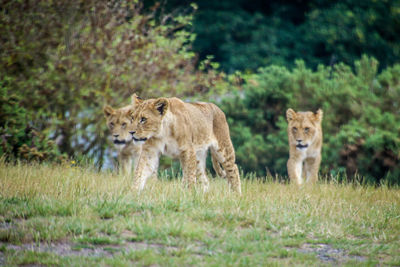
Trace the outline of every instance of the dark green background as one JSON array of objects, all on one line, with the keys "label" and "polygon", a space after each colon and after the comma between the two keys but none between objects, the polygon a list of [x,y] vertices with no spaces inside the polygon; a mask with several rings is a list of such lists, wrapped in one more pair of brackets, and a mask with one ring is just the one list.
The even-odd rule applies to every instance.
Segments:
[{"label": "dark green background", "polygon": [[[179,10],[183,12],[192,2],[197,3],[198,9],[194,16],[193,31],[197,36],[193,48],[203,59],[208,55],[214,55],[216,61],[221,63],[222,68],[229,73],[238,70],[253,71],[260,67],[272,64],[282,65],[292,67],[295,59],[303,59],[308,67],[314,68],[319,64],[327,65],[341,62],[351,64],[365,53],[379,60],[381,69],[399,61],[400,53],[400,2],[395,0],[347,0],[343,1],[315,0],[306,1],[302,0],[272,0],[268,1],[252,0],[206,0],[190,1],[168,0],[165,4],[165,10]],[[150,6],[156,1],[145,1],[146,5]]]}]

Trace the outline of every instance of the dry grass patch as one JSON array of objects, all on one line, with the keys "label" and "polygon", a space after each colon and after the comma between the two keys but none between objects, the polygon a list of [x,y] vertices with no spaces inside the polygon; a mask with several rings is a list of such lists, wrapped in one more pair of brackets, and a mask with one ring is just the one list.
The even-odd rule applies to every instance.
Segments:
[{"label": "dry grass patch", "polygon": [[[243,180],[243,197],[229,191],[227,181],[220,179],[212,179],[209,193],[203,193],[201,188],[185,189],[180,180],[152,179],[140,195],[131,190],[132,177],[122,177],[106,172],[100,173],[90,169],[67,166],[33,165],[8,165],[2,162],[0,166],[0,238],[3,243],[1,257],[6,264],[21,264],[20,258],[29,258],[25,261],[36,264],[57,263],[64,265],[75,265],[83,260],[87,265],[128,265],[132,264],[179,265],[289,265],[353,264],[358,262],[366,265],[385,264],[400,265],[400,190],[396,188],[360,186],[322,182],[314,186],[299,187],[271,181]],[[27,253],[25,247],[34,244],[57,248],[57,244],[69,244],[68,251],[74,251],[68,254],[57,253],[57,249]],[[104,255],[94,253],[104,250]],[[99,257],[92,258],[93,253]]]}]

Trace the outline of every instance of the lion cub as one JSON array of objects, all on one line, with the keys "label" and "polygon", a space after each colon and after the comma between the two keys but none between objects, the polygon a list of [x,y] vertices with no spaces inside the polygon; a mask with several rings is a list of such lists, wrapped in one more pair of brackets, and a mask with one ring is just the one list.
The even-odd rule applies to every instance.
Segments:
[{"label": "lion cub", "polygon": [[318,173],[321,160],[322,134],[322,129],[321,125],[323,114],[321,109],[314,113],[312,112],[296,112],[292,109],[288,109],[286,113],[288,124],[288,138],[290,150],[289,151],[289,159],[287,163],[288,174],[291,181],[300,185],[304,183],[304,181],[313,183],[318,180]]},{"label": "lion cub", "polygon": [[[107,125],[111,132],[113,142],[118,151],[118,161],[120,169],[120,173],[124,175],[130,175],[132,168],[132,160],[135,168],[137,164],[137,159],[141,152],[141,144],[139,144],[133,140],[132,136],[127,129],[128,125],[132,123],[132,120],[129,115],[132,111],[132,106],[130,105],[121,108],[115,109],[108,105],[103,108],[104,113],[107,123]],[[132,101],[138,102],[143,101],[134,94],[131,97]]]},{"label": "lion cub", "polygon": [[[117,149],[118,153],[119,173],[130,176],[132,168],[132,161],[135,171],[140,154],[142,150],[142,142],[136,142],[128,130],[133,121],[131,115],[134,111],[133,105],[140,104],[143,100],[135,94],[131,95],[132,104],[118,109],[114,109],[110,106],[105,106],[103,110],[107,123],[108,128],[110,129],[114,145]],[[216,157],[216,153],[211,152],[212,165],[217,175],[223,178],[226,176],[226,172],[222,168]],[[205,162],[207,153],[204,153],[201,162]],[[155,169],[153,175],[157,176]]]},{"label": "lion cub", "polygon": [[132,118],[134,122],[128,127],[134,141],[142,143],[142,152],[135,173],[134,188],[141,191],[152,172],[157,169],[159,158],[161,154],[175,158],[179,158],[182,168],[184,181],[190,186],[195,183],[197,178],[202,183],[205,192],[209,185],[205,170],[205,161],[208,149],[211,149],[214,164],[214,168],[222,168],[232,189],[240,194],[241,190],[238,167],[235,163],[235,152],[230,138],[229,129],[224,113],[214,104],[201,102],[197,103],[186,103],[177,98],[160,98],[146,100],[141,103],[137,101],[133,106]]}]

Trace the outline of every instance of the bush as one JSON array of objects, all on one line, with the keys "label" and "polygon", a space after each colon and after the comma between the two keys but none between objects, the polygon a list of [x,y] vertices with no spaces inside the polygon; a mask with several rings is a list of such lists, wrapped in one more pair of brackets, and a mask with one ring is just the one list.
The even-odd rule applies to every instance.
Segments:
[{"label": "bush", "polygon": [[[1,1],[0,32],[0,71],[3,77],[11,77],[7,89],[18,97],[21,111],[27,113],[31,124],[39,132],[46,132],[58,144],[61,151],[69,156],[83,156],[96,158],[101,166],[108,143],[108,134],[103,116],[102,107],[106,104],[121,106],[128,104],[130,95],[135,92],[142,97],[153,97],[162,95],[191,96],[201,93],[206,95],[223,78],[223,74],[217,73],[209,59],[201,63],[202,71],[196,69],[196,57],[190,50],[194,35],[184,29],[191,23],[192,14],[174,16],[166,14],[156,18],[157,6],[149,13],[143,12],[140,1],[107,1],[65,0],[61,1],[39,0],[29,1]],[[10,128],[9,118],[2,118],[2,124]],[[2,98],[2,107],[6,100]]]},{"label": "bush", "polygon": [[9,88],[10,79],[4,79],[0,84],[0,113],[0,154],[8,161],[19,159],[33,161],[61,161],[65,159],[60,153],[54,142],[50,140],[46,134],[39,131],[30,125],[29,120],[29,115],[26,109],[20,106],[21,97],[14,93]]},{"label": "bush", "polygon": [[222,108],[226,112],[231,128],[232,139],[236,150],[239,165],[247,172],[255,171],[264,176],[268,171],[286,176],[286,163],[288,156],[287,126],[285,114],[288,107],[298,110],[316,110],[321,107],[324,112],[323,126],[324,142],[321,169],[322,174],[336,175],[343,172],[350,178],[357,174],[361,175],[366,181],[379,182],[383,179],[391,184],[400,184],[400,109],[400,64],[389,68],[377,74],[378,63],[375,59],[364,56],[361,60],[357,61],[354,69],[343,64],[338,64],[333,68],[320,66],[316,72],[306,68],[303,61],[297,61],[293,71],[283,67],[272,66],[261,68],[258,72],[245,78],[246,83],[242,92],[238,92],[235,97],[227,98],[222,102]]}]

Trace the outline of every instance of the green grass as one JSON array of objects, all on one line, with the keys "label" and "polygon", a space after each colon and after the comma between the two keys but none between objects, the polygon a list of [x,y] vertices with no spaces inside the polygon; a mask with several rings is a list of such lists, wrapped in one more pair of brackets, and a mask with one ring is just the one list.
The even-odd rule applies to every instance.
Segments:
[{"label": "green grass", "polygon": [[227,181],[220,179],[212,179],[209,193],[202,193],[201,188],[185,189],[180,180],[156,179],[150,180],[140,195],[131,190],[132,181],[130,177],[123,177],[108,173],[98,173],[88,168],[42,165],[10,165],[0,162],[0,265],[99,266],[275,266],[289,265],[304,266],[344,265],[351,266],[400,265],[400,192],[398,188],[377,187],[321,182],[313,186],[298,187],[273,181],[262,182],[255,179],[242,181],[243,196],[239,196],[229,191]]}]

